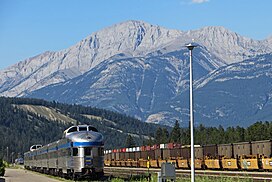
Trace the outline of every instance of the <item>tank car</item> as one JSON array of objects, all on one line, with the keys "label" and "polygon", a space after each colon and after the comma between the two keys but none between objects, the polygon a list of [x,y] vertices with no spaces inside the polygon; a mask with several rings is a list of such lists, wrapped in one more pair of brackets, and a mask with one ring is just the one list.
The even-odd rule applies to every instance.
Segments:
[{"label": "tank car", "polygon": [[97,129],[89,125],[80,125],[76,126],[72,126],[64,131],[62,139],[59,140],[44,146],[40,146],[39,148],[30,150],[24,154],[25,162],[25,168],[30,169],[41,172],[59,176],[64,177],[69,177],[73,179],[82,178],[91,178],[96,177],[103,176],[104,160],[104,141],[102,134],[97,131]]}]

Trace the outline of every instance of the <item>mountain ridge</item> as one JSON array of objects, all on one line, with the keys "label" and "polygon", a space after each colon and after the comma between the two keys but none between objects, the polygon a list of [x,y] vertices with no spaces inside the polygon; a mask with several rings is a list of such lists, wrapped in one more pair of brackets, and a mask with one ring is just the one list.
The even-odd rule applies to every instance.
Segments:
[{"label": "mountain ridge", "polygon": [[[142,21],[126,21],[101,30],[93,33],[74,45],[60,51],[54,52],[48,52],[32,57],[0,71],[0,94],[3,96],[23,96],[25,92],[30,92],[48,85],[65,81],[80,75],[91,69],[97,65],[102,61],[121,53],[125,54],[129,57],[140,55],[142,56],[155,51],[161,51],[165,53],[180,49],[187,42],[193,39],[203,45],[219,59],[226,64],[228,61],[232,62],[236,62],[258,53],[259,49],[255,52],[248,52],[242,47],[240,53],[231,56],[235,51],[224,52],[222,49],[217,50],[215,49],[222,46],[214,43],[209,46],[211,39],[206,40],[204,35],[211,37],[211,35],[206,35],[207,30],[215,30],[219,29],[230,34],[228,30],[221,27],[205,27],[199,30],[189,31],[170,30],[157,26],[146,23]],[[255,44],[260,42],[238,37],[242,40],[245,39],[248,44],[252,43],[254,46],[248,47],[251,49],[256,48]],[[270,51],[272,46],[260,51]],[[67,72],[71,74],[62,74],[62,72]],[[227,47],[232,49],[232,44]],[[260,47],[265,47],[261,43]],[[231,57],[231,60],[225,60]],[[226,38],[225,43],[229,40]],[[233,59],[234,56],[238,59]],[[219,55],[224,54],[223,57]]]}]

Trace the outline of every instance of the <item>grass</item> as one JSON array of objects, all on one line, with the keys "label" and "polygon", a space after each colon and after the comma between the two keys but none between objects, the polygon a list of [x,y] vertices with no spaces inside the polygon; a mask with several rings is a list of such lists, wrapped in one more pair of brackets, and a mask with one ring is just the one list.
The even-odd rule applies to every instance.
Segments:
[{"label": "grass", "polygon": [[[247,178],[243,179],[235,177],[197,177],[196,176],[195,181],[200,182],[212,182],[210,181],[215,182],[253,182],[253,179]],[[192,180],[189,178],[177,178],[177,182],[189,182]]]},{"label": "grass", "polygon": [[[230,182],[253,182],[253,179],[249,178],[242,179],[235,177],[196,177],[195,180],[197,182]],[[182,178],[180,178],[180,177],[176,179],[176,182],[190,182],[191,180],[191,179],[186,177]],[[127,181],[127,180],[119,178],[114,178],[110,180],[112,181],[110,182],[123,182]],[[148,181],[146,178],[141,178],[143,179],[133,179],[129,181],[149,182]],[[153,182],[157,182],[157,175],[152,175],[150,181]]]}]

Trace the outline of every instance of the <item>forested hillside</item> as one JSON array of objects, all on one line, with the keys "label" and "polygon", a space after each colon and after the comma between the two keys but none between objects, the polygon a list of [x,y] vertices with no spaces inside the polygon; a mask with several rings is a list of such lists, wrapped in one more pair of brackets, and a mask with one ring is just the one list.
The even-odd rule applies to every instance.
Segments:
[{"label": "forested hillside", "polygon": [[[95,108],[64,104],[35,99],[13,98],[8,98],[0,97],[0,158],[5,156],[7,153],[7,146],[10,156],[12,152],[16,155],[27,151],[32,144],[45,144],[60,139],[64,130],[74,124],[88,124],[92,125],[102,132],[105,138],[105,148],[109,148],[124,147],[126,139],[130,134],[137,145],[143,145],[146,140],[157,130],[158,125],[145,123],[133,118],[113,112]],[[54,117],[52,117],[52,113],[56,113]],[[70,121],[75,121],[78,123],[73,123]],[[70,119],[62,119],[66,117]],[[27,108],[33,108],[28,110]]]}]

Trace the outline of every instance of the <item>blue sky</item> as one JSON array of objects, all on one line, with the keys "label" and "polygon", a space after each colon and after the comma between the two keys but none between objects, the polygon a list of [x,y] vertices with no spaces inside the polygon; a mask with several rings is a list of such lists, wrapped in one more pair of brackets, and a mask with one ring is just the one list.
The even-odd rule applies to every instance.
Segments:
[{"label": "blue sky", "polygon": [[68,47],[74,44],[90,34],[101,29],[126,20],[142,20],[149,23],[162,26],[167,28],[183,30],[198,29],[205,26],[223,26],[244,36],[260,40],[272,35],[272,15],[271,10],[272,4],[272,0],[0,0],[0,70],[13,64],[46,51],[57,51]]}]

